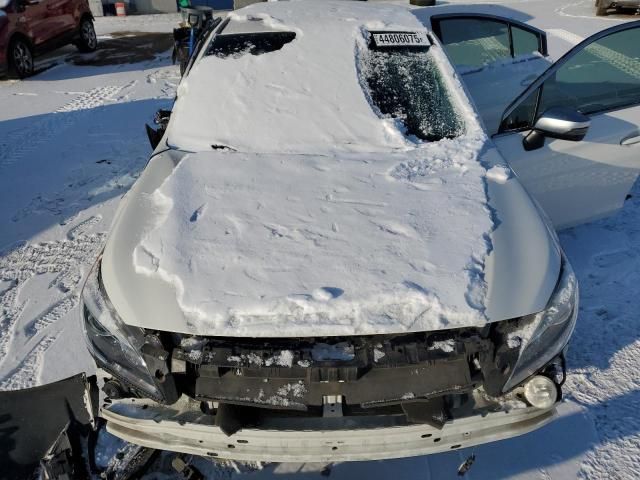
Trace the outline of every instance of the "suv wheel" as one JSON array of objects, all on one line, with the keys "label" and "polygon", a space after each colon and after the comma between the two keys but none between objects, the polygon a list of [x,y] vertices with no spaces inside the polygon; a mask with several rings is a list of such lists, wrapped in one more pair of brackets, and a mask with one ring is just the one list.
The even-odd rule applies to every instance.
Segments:
[{"label": "suv wheel", "polygon": [[31,48],[26,41],[20,39],[16,39],[11,42],[8,51],[8,56],[12,75],[22,79],[33,74],[34,68],[33,54]]},{"label": "suv wheel", "polygon": [[90,19],[84,18],[80,25],[79,38],[76,44],[77,48],[82,52],[92,52],[96,50],[98,45],[97,38],[93,24],[93,23]]},{"label": "suv wheel", "polygon": [[607,14],[608,1],[606,0],[596,0],[596,15],[599,16],[606,16]]}]

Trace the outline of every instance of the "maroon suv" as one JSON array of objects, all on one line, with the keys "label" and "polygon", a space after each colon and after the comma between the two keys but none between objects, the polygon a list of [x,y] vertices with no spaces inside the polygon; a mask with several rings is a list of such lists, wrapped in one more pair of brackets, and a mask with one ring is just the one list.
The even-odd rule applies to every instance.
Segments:
[{"label": "maroon suv", "polygon": [[0,75],[7,74],[21,78],[31,75],[34,70],[34,56],[48,50],[72,43],[82,52],[91,52],[97,48],[97,39],[93,24],[93,19],[87,0],[0,0]]}]

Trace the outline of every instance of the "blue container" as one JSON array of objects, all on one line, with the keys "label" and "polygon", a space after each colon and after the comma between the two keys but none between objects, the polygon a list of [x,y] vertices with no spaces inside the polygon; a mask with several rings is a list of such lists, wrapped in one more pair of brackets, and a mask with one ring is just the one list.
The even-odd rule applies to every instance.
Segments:
[{"label": "blue container", "polygon": [[233,0],[192,0],[191,3],[194,6],[208,6],[214,9],[219,10],[233,10]]}]

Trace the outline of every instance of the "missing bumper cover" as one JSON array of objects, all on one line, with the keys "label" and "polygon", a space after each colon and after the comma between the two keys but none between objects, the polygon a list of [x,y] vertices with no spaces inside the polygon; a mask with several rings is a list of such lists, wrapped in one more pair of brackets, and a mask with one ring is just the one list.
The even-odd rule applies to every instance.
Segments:
[{"label": "missing bumper cover", "polygon": [[196,340],[192,338],[184,344],[197,345],[197,350],[177,346],[172,351],[171,364],[181,367],[173,373],[191,398],[202,401],[211,401],[277,410],[315,411],[321,415],[325,396],[341,396],[344,408],[356,407],[361,408],[382,407],[471,391],[482,381],[472,360],[481,354],[490,356],[494,346],[476,330],[469,329],[446,338],[441,335],[413,335],[389,337],[359,337],[328,339],[286,339],[260,340],[205,338]]}]

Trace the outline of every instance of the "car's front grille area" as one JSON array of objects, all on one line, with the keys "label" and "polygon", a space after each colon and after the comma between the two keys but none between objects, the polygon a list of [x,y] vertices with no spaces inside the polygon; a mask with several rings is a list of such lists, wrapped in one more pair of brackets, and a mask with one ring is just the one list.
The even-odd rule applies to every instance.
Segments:
[{"label": "car's front grille area", "polygon": [[475,328],[430,334],[310,339],[237,339],[201,338],[183,342],[172,351],[172,373],[181,379],[180,383],[193,398],[204,401],[224,402],[237,405],[249,405],[263,408],[307,411],[314,408],[321,408],[328,396],[339,396],[344,404],[364,408],[428,400],[451,393],[471,391],[481,380],[472,360],[493,350],[493,344]]}]

